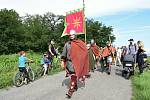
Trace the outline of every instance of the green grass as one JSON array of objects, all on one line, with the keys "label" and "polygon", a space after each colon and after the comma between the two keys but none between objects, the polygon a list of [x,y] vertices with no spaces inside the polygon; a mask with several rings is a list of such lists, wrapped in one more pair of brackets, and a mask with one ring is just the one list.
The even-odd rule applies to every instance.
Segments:
[{"label": "green grass", "polygon": [[[150,71],[146,71],[148,72],[145,72],[141,75],[140,76],[137,72],[136,75],[132,77],[132,81],[133,91],[133,96],[132,100],[150,100]],[[150,57],[149,60],[150,62]]]},{"label": "green grass", "polygon": [[[18,59],[19,55],[17,54],[14,54],[10,55],[1,55],[0,58],[0,89],[5,88],[9,86],[13,86],[13,82],[12,80],[14,76],[18,70]],[[39,53],[35,53],[31,51],[27,53],[27,57],[33,60],[35,62],[31,64],[33,70],[36,74],[37,71],[40,67],[40,61],[42,56],[43,55]],[[53,68],[52,71],[49,72],[50,75],[54,74],[61,71],[60,64],[61,63],[57,62],[58,58],[54,58],[53,62],[54,62]],[[40,77],[36,77],[36,79],[38,78]]]}]

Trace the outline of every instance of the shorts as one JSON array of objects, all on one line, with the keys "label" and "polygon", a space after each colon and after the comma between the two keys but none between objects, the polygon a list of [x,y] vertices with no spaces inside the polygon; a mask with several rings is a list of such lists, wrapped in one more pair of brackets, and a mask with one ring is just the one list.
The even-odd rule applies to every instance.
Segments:
[{"label": "shorts", "polygon": [[26,72],[26,67],[19,67],[19,71],[22,72]]}]

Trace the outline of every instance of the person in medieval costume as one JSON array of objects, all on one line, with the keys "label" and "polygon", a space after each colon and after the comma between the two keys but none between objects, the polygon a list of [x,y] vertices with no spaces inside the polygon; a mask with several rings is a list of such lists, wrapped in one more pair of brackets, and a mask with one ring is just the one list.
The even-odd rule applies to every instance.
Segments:
[{"label": "person in medieval costume", "polygon": [[96,63],[94,54],[93,53],[92,49],[90,44],[87,44],[87,46],[89,57],[89,66],[90,70],[88,71],[94,72],[95,64]]},{"label": "person in medieval costume", "polygon": [[[108,45],[104,48],[103,52],[103,56],[102,54],[104,62],[105,63],[104,65],[108,70],[107,66],[108,68],[107,63],[107,61],[109,56],[113,57],[113,48],[111,44],[112,43],[108,41],[107,44]],[[103,70],[104,70],[104,69],[103,68]]]},{"label": "person in medieval costume", "polygon": [[63,50],[61,57],[61,67],[66,69],[67,75],[65,76],[70,76],[71,79],[69,89],[66,95],[68,97],[66,98],[71,98],[72,95],[74,91],[76,91],[78,87],[77,86],[77,80],[80,80],[80,78],[83,83],[86,77],[89,73],[89,62],[88,51],[86,47],[86,44],[82,41],[77,39],[76,36],[76,31],[74,30],[70,30],[70,34],[69,35],[70,41],[67,42],[64,47]]},{"label": "person in medieval costume", "polygon": [[95,56],[96,66],[95,68],[99,66],[101,64],[99,63],[100,57],[100,53],[99,48],[96,44],[94,40],[92,38],[91,43],[91,48],[94,55]]}]

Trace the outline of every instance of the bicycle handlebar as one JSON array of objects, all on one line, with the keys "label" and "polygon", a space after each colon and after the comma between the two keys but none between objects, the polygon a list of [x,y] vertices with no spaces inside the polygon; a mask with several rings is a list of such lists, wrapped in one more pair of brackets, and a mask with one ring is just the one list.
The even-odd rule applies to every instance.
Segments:
[{"label": "bicycle handlebar", "polygon": [[29,63],[34,63],[34,61],[27,61],[26,64],[29,65],[31,64]]}]

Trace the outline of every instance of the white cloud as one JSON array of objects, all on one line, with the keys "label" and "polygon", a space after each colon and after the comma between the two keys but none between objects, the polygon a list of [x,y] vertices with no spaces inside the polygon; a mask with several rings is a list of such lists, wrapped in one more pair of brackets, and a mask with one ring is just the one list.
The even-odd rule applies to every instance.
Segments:
[{"label": "white cloud", "polygon": [[150,54],[150,52],[149,39],[148,39],[150,35],[148,35],[150,34],[146,32],[149,31],[150,31],[150,25],[146,25],[144,26],[133,27],[130,29],[122,29],[118,28],[118,27],[114,29],[114,33],[116,37],[116,41],[115,42],[116,46],[127,45],[129,44],[127,40],[131,38],[133,38],[135,41],[136,43],[138,40],[142,40],[143,41],[145,45],[145,50],[148,51],[146,52]]},{"label": "white cloud", "polygon": [[23,15],[27,13],[30,14],[44,14],[46,12],[52,12],[56,14],[65,14],[66,11],[67,13],[67,11],[76,9],[81,8],[81,4],[83,3],[76,0],[0,0],[0,8],[2,8],[15,9],[18,13],[19,11],[19,14]]},{"label": "white cloud", "polygon": [[[32,14],[42,14],[49,11],[54,13],[57,14],[61,14],[65,15],[65,12],[76,9],[81,8],[82,8],[82,0],[0,0],[0,8],[3,9],[1,8],[15,9],[19,14],[24,15],[25,13]],[[150,8],[150,0],[85,0],[86,7],[85,12],[86,10],[86,14],[88,17],[99,16],[108,15],[113,14],[124,11],[130,11],[147,8]]]},{"label": "white cloud", "polygon": [[[116,35],[125,36],[127,36],[124,34],[127,34],[134,33],[132,34],[137,33],[141,33],[145,31],[150,31],[150,25],[146,25],[146,26],[132,27],[132,29],[128,29],[120,30],[116,28],[114,31],[114,33],[120,33]],[[122,34],[124,35],[119,35]]]},{"label": "white cloud", "polygon": [[[113,14],[124,11],[131,11],[140,9],[149,8],[150,8],[150,0],[100,0],[96,2],[96,3],[91,0],[88,2],[87,3],[87,13],[88,11],[93,13],[91,14],[94,15],[104,15]],[[89,16],[89,13],[88,14]]]}]

